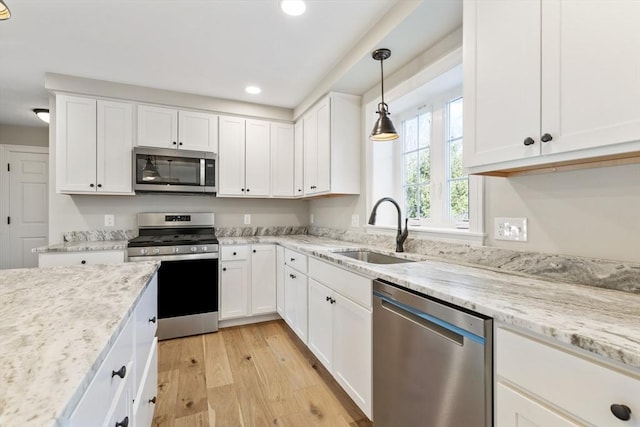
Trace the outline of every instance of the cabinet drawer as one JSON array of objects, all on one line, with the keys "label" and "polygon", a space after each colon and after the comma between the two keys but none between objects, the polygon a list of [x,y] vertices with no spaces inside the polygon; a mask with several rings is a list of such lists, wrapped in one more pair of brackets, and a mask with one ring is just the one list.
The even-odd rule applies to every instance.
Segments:
[{"label": "cabinet drawer", "polygon": [[143,368],[141,368],[144,372],[141,383],[133,405],[133,410],[134,426],[143,427],[150,427],[152,424],[155,406],[157,402],[157,339],[154,339],[150,352]]},{"label": "cabinet drawer", "polygon": [[157,276],[155,274],[137,305],[135,311],[136,324],[135,329],[136,350],[135,379],[133,386],[134,394],[136,393],[141,382],[144,369],[151,347],[155,339],[157,328]]},{"label": "cabinet drawer", "polygon": [[[134,323],[132,315],[126,323],[105,359],[100,366],[88,388],[71,416],[71,426],[84,426],[95,425],[95,421],[105,419],[113,403],[117,393],[122,388],[123,382],[129,381],[132,374],[133,364],[133,353]],[[124,367],[124,379],[114,373]]]},{"label": "cabinet drawer", "polygon": [[[640,376],[632,377],[589,360],[583,357],[504,329],[498,327],[495,339],[496,347],[496,370],[499,377],[506,379],[533,394],[559,407],[590,424],[601,426],[640,426],[640,403],[638,399],[640,395]],[[618,419],[612,414],[610,408],[611,404],[622,404],[631,408],[631,420],[625,422]]]},{"label": "cabinet drawer", "polygon": [[372,281],[365,277],[350,272],[313,258],[309,260],[309,277],[313,278],[334,290],[362,305],[366,308],[372,308]]},{"label": "cabinet drawer", "polygon": [[80,265],[107,264],[116,264],[123,263],[125,259],[124,252],[125,251],[116,250],[112,251],[93,251],[75,252],[53,253],[43,253],[39,254],[39,267],[63,266]]},{"label": "cabinet drawer", "polygon": [[308,258],[307,256],[293,250],[285,248],[285,264],[290,266],[298,271],[307,274],[307,262]]},{"label": "cabinet drawer", "polygon": [[242,260],[248,259],[249,253],[249,245],[233,245],[231,246],[221,246],[221,251],[220,253],[221,261]]}]

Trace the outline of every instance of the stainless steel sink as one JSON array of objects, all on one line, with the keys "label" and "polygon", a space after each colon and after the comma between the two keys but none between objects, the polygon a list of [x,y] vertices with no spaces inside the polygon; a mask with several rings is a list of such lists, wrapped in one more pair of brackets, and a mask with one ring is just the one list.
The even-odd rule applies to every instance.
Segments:
[{"label": "stainless steel sink", "polygon": [[336,252],[336,254],[348,257],[357,260],[369,263],[376,264],[392,264],[401,263],[416,262],[413,260],[408,259],[387,255],[380,253],[367,250],[358,250],[356,251],[352,251]]}]

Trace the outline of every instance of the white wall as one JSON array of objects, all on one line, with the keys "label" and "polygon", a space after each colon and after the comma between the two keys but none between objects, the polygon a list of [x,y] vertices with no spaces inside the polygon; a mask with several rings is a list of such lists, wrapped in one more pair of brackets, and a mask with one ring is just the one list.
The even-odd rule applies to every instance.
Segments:
[{"label": "white wall", "polygon": [[[35,146],[48,146],[49,144],[48,126],[31,127],[1,124],[0,125],[0,144],[24,145]],[[34,120],[37,120],[34,114]]]}]

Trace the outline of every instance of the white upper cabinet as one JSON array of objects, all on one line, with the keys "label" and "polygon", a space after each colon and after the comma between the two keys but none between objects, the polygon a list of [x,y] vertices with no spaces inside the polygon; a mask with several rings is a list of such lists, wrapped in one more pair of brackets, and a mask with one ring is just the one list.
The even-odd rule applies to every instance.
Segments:
[{"label": "white upper cabinet", "polygon": [[598,0],[587,2],[576,0],[481,0],[464,2],[464,29],[465,165],[472,173],[507,174],[515,169],[535,169],[547,165],[578,164],[594,158],[602,160],[627,157],[640,150],[640,40],[637,30],[640,26],[640,2],[632,0],[618,0],[613,7],[610,1]]},{"label": "white upper cabinet", "polygon": [[133,138],[133,104],[64,95],[56,95],[56,109],[55,113],[56,127],[56,189],[58,193],[101,194],[132,194],[132,162],[131,153]]},{"label": "white upper cabinet", "polygon": [[316,104],[302,116],[303,127],[304,163],[304,195],[329,194],[359,194],[360,188],[360,98],[356,96],[336,93],[331,93]]},{"label": "white upper cabinet", "polygon": [[294,197],[294,158],[295,154],[294,143],[294,128],[292,124],[275,123],[271,123],[271,181],[272,195],[278,197]]},{"label": "white upper cabinet", "polygon": [[270,123],[265,121],[253,120],[223,115],[220,119],[219,176],[218,196],[270,197],[271,193],[271,174]]},{"label": "white upper cabinet", "polygon": [[218,116],[210,113],[180,110],[164,107],[145,105],[138,105],[137,145],[164,148],[175,148],[202,151],[217,152],[218,140]]},{"label": "white upper cabinet", "polygon": [[303,134],[304,125],[302,119],[294,125],[294,197],[300,197],[304,195],[304,155],[303,144],[304,132]]}]

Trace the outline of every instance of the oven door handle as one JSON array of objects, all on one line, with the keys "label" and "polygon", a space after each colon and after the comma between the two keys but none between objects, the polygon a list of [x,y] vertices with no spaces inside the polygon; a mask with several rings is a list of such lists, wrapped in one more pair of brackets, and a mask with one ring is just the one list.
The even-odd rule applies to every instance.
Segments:
[{"label": "oven door handle", "polygon": [[200,254],[191,254],[169,255],[161,255],[141,256],[127,257],[127,262],[152,261],[179,261],[194,260],[215,259],[219,259],[219,253],[202,253]]}]

